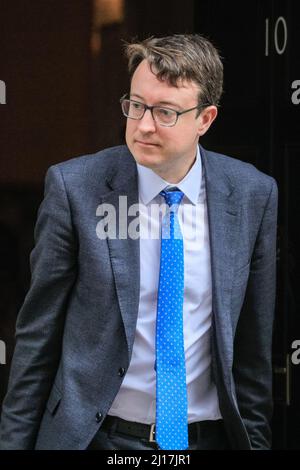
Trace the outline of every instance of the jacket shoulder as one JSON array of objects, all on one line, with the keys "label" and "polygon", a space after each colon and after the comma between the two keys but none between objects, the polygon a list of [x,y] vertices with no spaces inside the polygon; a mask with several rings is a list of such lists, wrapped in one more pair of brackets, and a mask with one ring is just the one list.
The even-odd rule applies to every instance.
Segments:
[{"label": "jacket shoulder", "polygon": [[204,150],[206,153],[212,164],[220,169],[228,176],[230,180],[236,187],[240,187],[241,191],[246,191],[248,190],[260,193],[264,192],[270,193],[274,187],[277,192],[277,184],[275,179],[271,176],[261,171],[252,164],[227,155]]},{"label": "jacket shoulder", "polygon": [[72,158],[65,161],[52,166],[60,170],[61,172],[66,173],[88,170],[93,169],[99,166],[104,169],[108,169],[120,163],[129,164],[134,162],[133,158],[126,145],[121,145],[119,146],[111,147],[99,151],[95,153],[84,155]]},{"label": "jacket shoulder", "polygon": [[115,147],[107,148],[98,152],[73,158],[51,166],[47,171],[46,182],[50,175],[55,178],[62,179],[68,187],[90,187],[105,188],[105,181],[118,173],[120,181],[133,175],[136,170],[136,163],[127,146],[123,145]]}]

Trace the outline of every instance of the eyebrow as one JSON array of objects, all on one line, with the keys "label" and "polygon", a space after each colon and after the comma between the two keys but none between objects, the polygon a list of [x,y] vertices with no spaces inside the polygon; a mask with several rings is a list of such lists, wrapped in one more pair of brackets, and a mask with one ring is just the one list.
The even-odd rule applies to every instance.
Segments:
[{"label": "eyebrow", "polygon": [[[176,107],[180,109],[181,108],[178,104],[173,102],[167,101],[162,100],[157,103],[157,105],[161,105],[172,106]],[[144,101],[144,98],[141,96],[135,93],[131,93],[133,94],[130,94],[130,98],[132,97],[136,97]]]}]

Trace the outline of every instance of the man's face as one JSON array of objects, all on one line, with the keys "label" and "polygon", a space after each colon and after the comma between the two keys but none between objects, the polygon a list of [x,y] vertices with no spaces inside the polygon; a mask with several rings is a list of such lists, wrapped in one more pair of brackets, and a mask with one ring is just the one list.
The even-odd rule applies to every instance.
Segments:
[{"label": "man's face", "polygon": [[[190,169],[195,159],[199,136],[205,133],[212,121],[207,125],[207,119],[203,119],[204,111],[197,117],[197,109],[179,116],[176,125],[172,127],[163,127],[153,120],[150,110],[147,110],[141,120],[127,119],[126,134],[126,142],[137,163],[146,166],[171,183],[179,182]],[[148,62],[145,60],[140,63],[132,77],[130,94],[130,98],[148,105],[158,105],[181,111],[197,106],[199,89],[196,83],[188,81],[181,81],[176,87],[158,79],[151,71]]]}]

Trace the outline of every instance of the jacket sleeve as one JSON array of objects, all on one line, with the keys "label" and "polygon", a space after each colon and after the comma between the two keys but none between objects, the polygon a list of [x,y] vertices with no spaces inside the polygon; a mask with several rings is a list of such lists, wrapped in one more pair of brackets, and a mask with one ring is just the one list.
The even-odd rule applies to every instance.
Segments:
[{"label": "jacket sleeve", "polygon": [[272,333],[275,300],[276,280],[276,250],[277,216],[277,186],[275,180],[271,178],[272,183],[252,255],[249,278],[245,297],[236,332],[234,348],[234,361],[233,372],[239,409],[250,439],[253,449],[268,449],[271,445],[271,437],[270,422],[272,414]]},{"label": "jacket sleeve", "polygon": [[41,419],[57,369],[60,360],[65,314],[69,295],[76,278],[77,250],[77,242],[75,232],[73,228],[70,207],[64,181],[59,166],[52,166],[47,173],[45,183],[45,194],[44,199],[39,209],[35,232],[35,247],[32,252],[30,260],[31,268],[31,285],[17,319],[16,330],[16,344],[11,367],[7,394],[3,403],[0,428],[0,449],[34,449],[35,442]]}]

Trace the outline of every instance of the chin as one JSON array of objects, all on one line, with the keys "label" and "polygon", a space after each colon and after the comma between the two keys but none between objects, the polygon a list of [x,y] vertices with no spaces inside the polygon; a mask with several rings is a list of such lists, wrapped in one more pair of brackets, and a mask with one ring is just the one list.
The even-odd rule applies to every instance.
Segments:
[{"label": "chin", "polygon": [[151,169],[153,169],[161,164],[161,158],[156,152],[154,153],[152,148],[151,151],[144,151],[138,150],[134,148],[130,150],[135,159],[138,164],[142,165]]}]

